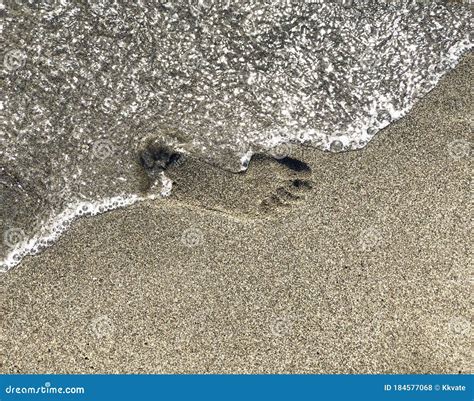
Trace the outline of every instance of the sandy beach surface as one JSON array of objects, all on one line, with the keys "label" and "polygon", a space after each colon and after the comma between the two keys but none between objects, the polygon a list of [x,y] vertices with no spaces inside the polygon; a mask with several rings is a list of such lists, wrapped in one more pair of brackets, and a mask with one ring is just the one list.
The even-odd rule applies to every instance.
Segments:
[{"label": "sandy beach surface", "polygon": [[305,147],[290,149],[291,156],[307,163],[312,171],[297,172],[270,158],[254,158],[246,174],[232,174],[191,159],[168,173],[175,182],[172,196],[77,221],[57,243],[38,256],[26,257],[23,263],[1,277],[1,373],[468,373],[471,369],[472,261],[469,246],[472,241],[472,121],[472,54],[404,118],[381,132],[364,150],[338,154],[325,153]]}]

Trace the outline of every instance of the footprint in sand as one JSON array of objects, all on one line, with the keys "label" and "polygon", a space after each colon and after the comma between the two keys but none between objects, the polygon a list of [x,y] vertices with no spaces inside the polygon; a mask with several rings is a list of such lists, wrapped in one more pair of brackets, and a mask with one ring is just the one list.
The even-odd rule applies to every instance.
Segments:
[{"label": "footprint in sand", "polygon": [[176,200],[186,205],[199,207],[237,216],[252,216],[265,215],[274,211],[288,207],[304,200],[313,186],[311,168],[302,161],[305,157],[293,157],[273,158],[267,155],[257,154],[251,160],[248,170],[239,174],[226,171],[193,158],[188,157],[184,163],[166,169],[166,174],[173,182],[170,200]]},{"label": "footprint in sand", "polygon": [[305,163],[297,159],[287,157],[275,161],[287,167],[286,171],[282,175],[278,186],[267,196],[260,202],[260,207],[265,213],[279,207],[287,207],[305,199],[307,193],[313,188],[313,184],[310,179],[311,171],[310,167]]}]

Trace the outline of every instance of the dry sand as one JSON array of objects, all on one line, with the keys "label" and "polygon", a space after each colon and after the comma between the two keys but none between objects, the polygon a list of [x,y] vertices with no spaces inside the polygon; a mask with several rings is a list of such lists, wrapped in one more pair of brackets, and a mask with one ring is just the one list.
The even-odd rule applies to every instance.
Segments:
[{"label": "dry sand", "polygon": [[176,182],[172,197],[78,221],[54,246],[38,256],[30,257],[2,278],[2,373],[304,373],[469,373],[471,360],[471,274],[470,257],[472,188],[471,123],[467,116],[472,115],[472,55],[453,72],[405,118],[384,130],[362,151],[331,155],[307,148],[292,149],[293,155],[306,161],[312,168],[312,173],[296,173],[270,159],[254,160],[246,174],[231,174],[192,160],[170,172]]}]

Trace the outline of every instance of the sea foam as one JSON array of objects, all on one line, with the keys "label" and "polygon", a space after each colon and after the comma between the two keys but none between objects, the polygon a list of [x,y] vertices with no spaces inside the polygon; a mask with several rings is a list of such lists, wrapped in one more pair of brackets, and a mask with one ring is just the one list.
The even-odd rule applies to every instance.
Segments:
[{"label": "sea foam", "polygon": [[5,6],[4,33],[6,48],[2,72],[4,98],[0,136],[0,230],[3,234],[0,250],[1,269],[8,270],[26,255],[34,253],[55,241],[74,219],[172,193],[172,182],[165,176],[168,160],[139,159],[152,141],[190,158],[197,158],[234,172],[246,170],[253,154],[263,152],[278,158],[291,156],[292,144],[303,144],[334,153],[362,148],[382,129],[408,113],[415,103],[436,86],[442,76],[456,65],[471,47],[471,7],[454,3],[417,1],[217,1],[180,0],[165,2],[129,2],[125,4],[94,2],[88,5],[72,2],[12,2]]}]

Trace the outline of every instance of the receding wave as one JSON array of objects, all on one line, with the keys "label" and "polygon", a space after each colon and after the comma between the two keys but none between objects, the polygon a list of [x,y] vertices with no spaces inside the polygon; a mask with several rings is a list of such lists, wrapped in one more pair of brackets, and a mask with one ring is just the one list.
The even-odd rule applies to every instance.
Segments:
[{"label": "receding wave", "polygon": [[417,1],[232,1],[144,1],[121,4],[98,1],[76,3],[59,1],[13,2],[5,6],[4,38],[7,45],[2,66],[2,83],[4,96],[0,154],[0,225],[3,235],[0,252],[2,270],[8,270],[26,255],[47,246],[79,215],[97,213],[150,197],[170,194],[172,183],[165,177],[169,164],[185,163],[187,157],[196,157],[233,172],[245,170],[252,154],[266,152],[278,158],[289,155],[292,143],[302,143],[327,151],[338,152],[361,148],[381,129],[406,114],[472,46],[469,38],[471,13],[469,6],[454,3]]}]

